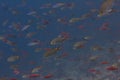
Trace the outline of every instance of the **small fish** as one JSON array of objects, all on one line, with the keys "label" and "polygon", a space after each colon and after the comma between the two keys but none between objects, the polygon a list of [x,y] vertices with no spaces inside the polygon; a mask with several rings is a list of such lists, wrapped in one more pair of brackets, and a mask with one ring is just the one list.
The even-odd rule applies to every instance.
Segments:
[{"label": "small fish", "polygon": [[11,56],[9,57],[8,57],[7,61],[10,62],[14,62],[19,59],[19,56]]},{"label": "small fish", "polygon": [[7,38],[3,38],[2,41],[11,46],[16,46],[17,44],[16,43],[6,39]]},{"label": "small fish", "polygon": [[43,67],[41,66],[37,67],[36,67],[32,69],[32,73],[40,72],[38,71]]},{"label": "small fish", "polygon": [[94,61],[98,59],[100,57],[97,55],[96,56],[92,56],[88,59],[91,61]]},{"label": "small fish", "polygon": [[61,48],[59,47],[57,48],[53,48],[47,51],[44,55],[46,57],[48,57],[57,53]]},{"label": "small fish", "polygon": [[112,10],[113,5],[115,1],[116,0],[105,0],[101,6],[100,11],[99,9],[99,14],[97,16],[99,17],[109,14]]},{"label": "small fish", "polygon": [[22,29],[21,31],[24,31],[30,27],[30,25],[25,25]]},{"label": "small fish", "polygon": [[102,47],[98,45],[94,45],[91,49],[94,51],[100,51],[104,50],[103,47]]},{"label": "small fish", "polygon": [[68,21],[71,23],[72,23],[76,22],[80,20],[80,18],[72,18]]},{"label": "small fish", "polygon": [[82,38],[84,39],[82,40],[89,40],[93,38],[90,36],[86,36]]},{"label": "small fish", "polygon": [[27,77],[32,78],[40,77],[40,74],[31,74]]},{"label": "small fish", "polygon": [[54,45],[59,44],[64,42],[67,38],[61,36],[57,36],[59,37],[53,39],[50,43],[52,45]]},{"label": "small fish", "polygon": [[47,75],[43,77],[47,79],[49,78],[52,78],[54,76],[51,74],[49,74]]},{"label": "small fish", "polygon": [[28,78],[29,75],[25,74],[21,76],[23,77],[21,78]]},{"label": "small fish", "polygon": [[36,11],[32,11],[28,13],[26,14],[28,15],[35,15],[36,13]]},{"label": "small fish", "polygon": [[73,49],[78,49],[83,48],[86,42],[87,41],[81,41],[77,42],[73,45]]},{"label": "small fish", "polygon": [[113,65],[114,66],[108,66],[106,69],[110,71],[118,70],[118,67]]},{"label": "small fish", "polygon": [[64,3],[58,3],[54,5],[53,4],[52,8],[57,8],[61,7],[65,5]]},{"label": "small fish", "polygon": [[29,46],[35,46],[40,44],[40,41],[38,40],[34,40],[36,41],[33,41],[27,44]]},{"label": "small fish", "polygon": [[90,17],[91,15],[91,13],[87,13],[85,14],[84,14],[77,18],[71,18],[69,21],[69,23],[72,23],[80,21]]},{"label": "small fish", "polygon": [[24,78],[36,78],[42,76],[39,74],[25,74],[21,77]]},{"label": "small fish", "polygon": [[95,73],[97,70],[95,69],[89,69],[89,72]]}]

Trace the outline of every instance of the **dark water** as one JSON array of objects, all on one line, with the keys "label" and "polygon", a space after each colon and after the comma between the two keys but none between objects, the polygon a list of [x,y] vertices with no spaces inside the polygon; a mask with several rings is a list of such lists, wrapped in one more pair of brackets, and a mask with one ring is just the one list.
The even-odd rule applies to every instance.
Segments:
[{"label": "dark water", "polygon": [[0,80],[120,80],[120,71],[120,0],[0,0]]}]

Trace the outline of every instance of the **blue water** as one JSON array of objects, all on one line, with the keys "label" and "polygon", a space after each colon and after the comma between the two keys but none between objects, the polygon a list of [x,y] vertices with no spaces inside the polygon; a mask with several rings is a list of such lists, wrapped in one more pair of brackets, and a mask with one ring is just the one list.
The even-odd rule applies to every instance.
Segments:
[{"label": "blue water", "polygon": [[[120,33],[120,0],[115,0],[112,7],[113,11],[107,14],[100,17],[97,16],[103,3],[106,0],[0,0],[0,80],[119,80],[120,72]],[[62,38],[62,37],[66,39],[58,43],[52,46],[51,41],[57,38]],[[71,19],[76,18],[80,18],[87,14],[90,16],[86,16],[84,19],[78,20],[74,22],[70,22]],[[51,55],[47,57],[45,56],[46,52],[50,52],[55,50],[56,48],[60,48],[55,52],[51,53]],[[75,45],[77,42],[81,42],[81,46],[80,44],[76,49]],[[14,57],[17,56],[17,58],[12,58],[12,61],[7,60],[11,57]],[[39,68],[37,71],[33,72],[34,68]],[[107,68],[113,66],[114,70]],[[94,72],[89,70],[94,69]],[[101,63],[105,61],[107,63]],[[94,59],[90,58],[94,57]]]}]

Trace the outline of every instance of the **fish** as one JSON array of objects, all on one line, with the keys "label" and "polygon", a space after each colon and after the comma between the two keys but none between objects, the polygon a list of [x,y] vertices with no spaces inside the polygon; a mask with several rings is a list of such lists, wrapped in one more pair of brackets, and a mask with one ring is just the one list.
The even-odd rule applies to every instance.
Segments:
[{"label": "fish", "polygon": [[118,67],[116,66],[108,66],[106,69],[110,71],[118,70]]},{"label": "fish", "polygon": [[51,74],[49,74],[45,76],[43,77],[47,79],[53,77],[53,75]]},{"label": "fish", "polygon": [[19,59],[19,56],[11,56],[9,57],[8,57],[7,61],[10,62],[14,62]]},{"label": "fish", "polygon": [[30,42],[26,45],[31,46],[35,46],[40,44],[40,41],[39,40],[35,40],[35,41]]},{"label": "fish", "polygon": [[55,48],[53,48],[44,53],[44,56],[47,57],[51,56],[57,53],[61,48],[59,47]]},{"label": "fish", "polygon": [[52,8],[56,8],[61,7],[65,5],[64,3],[58,3],[54,5],[53,4]]},{"label": "fish", "polygon": [[93,45],[91,49],[93,50],[91,51],[102,51],[104,48],[99,45],[95,45],[94,46]]},{"label": "fish", "polygon": [[28,78],[29,75],[25,74],[21,76],[23,77],[21,78]]},{"label": "fish", "polygon": [[72,23],[76,22],[80,20],[80,18],[72,18],[68,21],[71,23]]},{"label": "fish", "polygon": [[32,78],[40,77],[40,74],[31,74],[27,77]]},{"label": "fish", "polygon": [[101,17],[110,13],[111,13],[113,5],[114,5],[115,0],[105,0],[101,6],[101,7],[97,16],[97,17]]},{"label": "fish", "polygon": [[75,42],[73,46],[74,51],[75,50],[78,49],[83,48],[86,42],[87,41],[78,41],[80,42]]},{"label": "fish", "polygon": [[59,37],[52,39],[54,40],[51,40],[50,44],[53,45],[55,45],[63,43],[67,38],[66,37],[58,36]]},{"label": "fish", "polygon": [[89,40],[93,38],[90,36],[86,36],[82,38],[84,39],[82,40]]},{"label": "fish", "polygon": [[102,64],[108,64],[110,62],[104,61],[102,62],[100,63]]},{"label": "fish", "polygon": [[32,73],[40,72],[38,71],[43,67],[40,66],[38,67],[36,67],[32,69]]},{"label": "fish", "polygon": [[90,61],[94,61],[98,59],[100,57],[97,55],[93,56],[92,55],[89,59]]},{"label": "fish", "polygon": [[21,31],[23,31],[29,28],[31,26],[29,25],[25,25],[22,29]]},{"label": "fish", "polygon": [[91,13],[88,13],[84,14],[79,17],[75,17],[70,19],[69,22],[70,23],[72,23],[80,21],[88,18],[91,17]]}]

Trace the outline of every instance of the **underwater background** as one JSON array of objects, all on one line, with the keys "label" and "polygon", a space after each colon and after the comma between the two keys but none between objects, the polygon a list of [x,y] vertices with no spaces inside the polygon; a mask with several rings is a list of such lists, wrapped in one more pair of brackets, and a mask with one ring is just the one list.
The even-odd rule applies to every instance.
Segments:
[{"label": "underwater background", "polygon": [[0,80],[120,80],[120,0],[0,0]]}]

